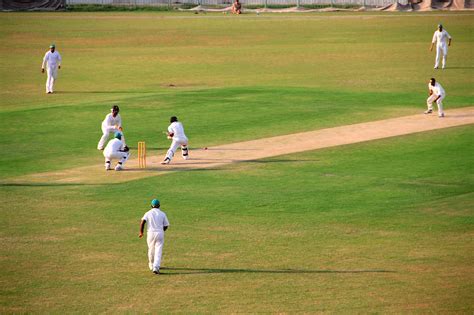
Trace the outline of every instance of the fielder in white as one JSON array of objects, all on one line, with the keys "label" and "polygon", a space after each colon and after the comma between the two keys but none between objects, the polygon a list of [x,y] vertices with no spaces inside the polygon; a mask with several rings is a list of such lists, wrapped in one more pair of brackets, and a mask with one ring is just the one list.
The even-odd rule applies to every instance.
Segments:
[{"label": "fielder in white", "polygon": [[171,146],[167,152],[165,159],[160,164],[169,164],[171,161],[178,147],[181,147],[182,156],[186,161],[189,157],[188,146],[188,139],[185,135],[183,125],[179,122],[177,116],[172,116],[170,119],[170,123],[167,134],[168,139],[172,140]]},{"label": "fielder in white", "polygon": [[122,140],[122,135],[119,131],[115,133],[115,138],[109,141],[109,142],[104,150],[103,154],[105,158],[105,170],[111,170],[111,159],[117,159],[118,162],[115,168],[115,171],[123,170],[124,164],[128,159],[130,155],[129,149]]},{"label": "fielder in white", "polygon": [[101,127],[103,135],[99,141],[97,148],[99,150],[103,150],[106,142],[108,140],[110,133],[121,132],[122,134],[122,142],[126,145],[125,141],[125,137],[123,135],[123,131],[121,117],[119,113],[119,107],[116,105],[114,105],[111,110],[111,113],[107,114],[105,118],[102,123]]},{"label": "fielder in white", "polygon": [[165,213],[160,210],[160,201],[154,198],[151,203],[152,209],[145,213],[141,221],[140,226],[139,238],[143,238],[144,227],[147,223],[147,235],[148,253],[149,269],[155,274],[160,274],[160,269],[165,232],[169,226],[169,222]]},{"label": "fielder in white", "polygon": [[435,78],[431,78],[429,83],[428,86],[429,92],[429,96],[427,100],[427,105],[428,109],[423,113],[427,114],[431,114],[433,111],[433,102],[437,102],[438,112],[438,117],[442,118],[442,117],[446,116],[444,115],[443,106],[442,102],[445,97],[446,96],[445,91],[441,85],[437,82],[436,82]]},{"label": "fielder in white", "polygon": [[57,78],[58,71],[61,67],[61,62],[62,60],[59,52],[55,51],[55,44],[50,44],[50,51],[46,52],[43,59],[42,68],[42,74],[45,70],[46,65],[47,69],[46,93],[50,94],[53,93],[53,89],[54,83]]},{"label": "fielder in white", "polygon": [[436,56],[434,69],[439,69],[439,62],[442,54],[443,55],[442,64],[442,68],[444,69],[446,65],[446,61],[448,52],[448,48],[451,44],[452,39],[448,32],[443,29],[443,24],[438,24],[438,30],[436,30],[433,37],[430,49],[431,52],[436,42]]}]

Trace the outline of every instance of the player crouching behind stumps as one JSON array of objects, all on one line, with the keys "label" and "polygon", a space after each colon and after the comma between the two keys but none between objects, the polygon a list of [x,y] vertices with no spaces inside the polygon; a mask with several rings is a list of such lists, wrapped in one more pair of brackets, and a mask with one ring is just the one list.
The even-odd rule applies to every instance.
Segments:
[{"label": "player crouching behind stumps", "polygon": [[122,135],[120,132],[116,132],[114,136],[115,138],[109,141],[105,149],[104,150],[103,154],[105,158],[105,170],[111,170],[111,159],[118,159],[118,162],[115,168],[116,171],[119,171],[123,169],[124,164],[128,159],[130,155],[129,148],[123,143],[122,139]]},{"label": "player crouching behind stumps", "polygon": [[170,119],[170,124],[168,128],[167,137],[168,139],[172,140],[172,144],[167,152],[165,159],[160,163],[164,165],[170,163],[178,147],[181,146],[181,150],[183,159],[187,160],[189,157],[188,146],[187,148],[188,143],[188,139],[185,135],[183,125],[179,122],[177,116],[172,116]]},{"label": "player crouching behind stumps", "polygon": [[160,201],[154,198],[151,203],[152,209],[145,213],[141,221],[140,226],[139,238],[143,237],[145,223],[147,226],[147,237],[148,251],[149,269],[155,274],[160,274],[160,268],[162,253],[164,242],[164,235],[169,226],[169,222],[165,213],[160,210]]}]

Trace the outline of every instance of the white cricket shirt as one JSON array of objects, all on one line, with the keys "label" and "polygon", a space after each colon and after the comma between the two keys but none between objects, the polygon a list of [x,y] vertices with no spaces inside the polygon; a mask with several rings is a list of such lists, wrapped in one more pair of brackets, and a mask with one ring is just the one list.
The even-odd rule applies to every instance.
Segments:
[{"label": "white cricket shirt", "polygon": [[152,208],[152,209],[145,213],[145,214],[142,219],[146,221],[147,225],[147,231],[152,232],[164,232],[163,228],[169,226],[169,222],[165,213],[159,209],[157,208]]},{"label": "white cricket shirt", "polygon": [[122,127],[120,114],[117,114],[114,118],[112,113],[109,113],[105,118],[103,122],[102,121],[102,126],[107,128],[108,127],[113,127],[116,125],[120,127]]},{"label": "white cricket shirt", "polygon": [[174,134],[173,137],[174,140],[182,140],[187,141],[187,138],[184,132],[184,130],[183,125],[179,122],[174,122],[170,124],[167,131]]},{"label": "white cricket shirt", "polygon": [[45,68],[45,66],[47,63],[49,68],[54,68],[61,64],[61,57],[60,55],[56,50],[53,54],[51,51],[47,51],[43,59],[42,69],[43,68]]},{"label": "white cricket shirt", "polygon": [[430,84],[428,84],[429,88],[429,90],[433,92],[436,96],[440,96],[444,97],[445,95],[445,91],[441,85],[437,82],[436,81],[435,86],[433,86]]},{"label": "white cricket shirt", "polygon": [[108,142],[108,143],[104,150],[104,156],[110,156],[116,153],[120,153],[121,150],[123,150],[123,142],[120,140],[116,138],[115,138]]},{"label": "white cricket shirt", "polygon": [[437,43],[437,46],[443,46],[447,45],[448,39],[451,39],[451,37],[447,31],[443,29],[441,32],[438,30],[436,30],[433,36],[432,43]]}]

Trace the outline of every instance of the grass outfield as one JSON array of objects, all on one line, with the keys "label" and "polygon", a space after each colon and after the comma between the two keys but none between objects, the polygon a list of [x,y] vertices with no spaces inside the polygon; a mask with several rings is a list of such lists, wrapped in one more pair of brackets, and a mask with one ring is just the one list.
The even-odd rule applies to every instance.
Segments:
[{"label": "grass outfield", "polygon": [[[163,154],[168,143],[161,133],[173,113],[182,119],[193,148],[419,113],[424,110],[427,80],[434,75],[447,90],[446,110],[474,105],[473,13],[379,14],[372,13],[235,16],[132,12],[128,13],[0,13],[0,117],[2,124],[0,171],[1,216],[0,225],[0,312],[153,312],[220,313],[239,312],[473,312],[474,281],[473,258],[474,158],[472,125],[233,165],[219,169],[176,173],[121,184],[99,185],[8,184],[8,178],[23,174],[88,165],[99,153],[95,148],[100,137],[100,122],[114,102],[120,104],[128,143],[134,146],[138,140],[146,140],[152,154]],[[139,220],[153,197],[161,199],[172,225],[166,237],[163,276],[153,277],[147,269],[145,241],[137,238]],[[55,95],[46,95],[40,70],[42,55],[53,40],[64,59]],[[433,71],[434,54],[427,52],[434,28],[441,21],[453,37],[446,71]]]},{"label": "grass outfield", "polygon": [[[473,277],[472,208],[474,193],[472,127],[458,127],[447,130],[268,159],[259,162],[234,165],[215,171],[203,170],[156,177],[124,184],[106,185],[60,185],[4,186],[2,245],[2,311],[69,312],[224,312],[364,312],[368,310],[379,312],[472,312]],[[160,277],[153,276],[147,269],[145,241],[137,239],[138,219],[147,208],[149,199],[158,194],[172,224],[166,236],[163,266],[168,267]]]}]

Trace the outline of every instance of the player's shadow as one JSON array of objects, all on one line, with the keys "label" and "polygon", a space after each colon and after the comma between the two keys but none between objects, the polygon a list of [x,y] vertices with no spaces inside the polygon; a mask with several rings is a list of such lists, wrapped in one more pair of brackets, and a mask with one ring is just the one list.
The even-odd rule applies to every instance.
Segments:
[{"label": "player's shadow", "polygon": [[192,268],[170,267],[161,267],[162,275],[170,275],[168,276],[176,275],[199,274],[214,274],[219,273],[223,274],[242,273],[251,273],[284,274],[352,274],[375,273],[395,273],[395,271],[379,269],[372,269],[350,270],[327,270],[323,269],[319,270],[295,269],[239,269],[207,268]]}]

